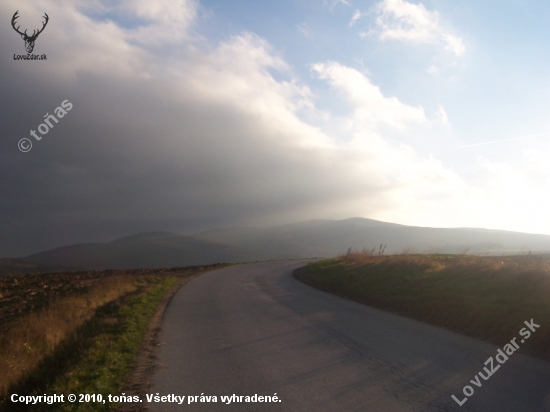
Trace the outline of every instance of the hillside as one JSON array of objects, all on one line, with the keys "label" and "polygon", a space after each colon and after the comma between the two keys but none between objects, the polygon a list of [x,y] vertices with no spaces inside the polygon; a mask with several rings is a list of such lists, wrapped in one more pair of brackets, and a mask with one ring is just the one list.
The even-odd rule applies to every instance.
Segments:
[{"label": "hillside", "polygon": [[14,273],[44,271],[54,268],[65,269],[121,269],[169,267],[210,264],[220,262],[237,262],[259,260],[310,257],[332,257],[343,253],[348,249],[378,248],[380,244],[387,245],[385,254],[399,253],[406,250],[418,253],[455,253],[496,254],[541,253],[550,251],[550,236],[474,228],[433,228],[408,226],[361,218],[353,218],[342,220],[316,220],[266,228],[242,227],[215,229],[188,236],[167,232],[155,232],[138,234],[121,238],[107,243],[93,243],[72,245],[42,252],[18,259],[4,259],[0,264],[0,273]]},{"label": "hillside", "polygon": [[527,252],[550,252],[550,236],[495,230],[468,228],[433,228],[408,226],[360,218],[352,218],[338,221],[324,220],[317,220],[263,229],[245,229],[241,228],[212,230],[193,236],[197,239],[216,241],[240,247],[249,250],[266,257],[306,257],[310,256],[331,257],[343,253],[350,247],[358,249],[365,248],[369,249],[376,248],[381,244],[387,245],[386,253],[398,253],[406,249],[421,253],[478,253],[503,254]]},{"label": "hillside", "polygon": [[96,243],[73,245],[42,252],[26,257],[25,261],[45,266],[55,267],[62,266],[77,269],[89,269],[94,270],[175,267],[198,265],[209,263],[243,261],[253,259],[253,255],[237,247],[221,244],[214,241],[196,239],[189,237],[166,232],[154,232],[152,233],[139,234],[117,239],[108,243]]}]

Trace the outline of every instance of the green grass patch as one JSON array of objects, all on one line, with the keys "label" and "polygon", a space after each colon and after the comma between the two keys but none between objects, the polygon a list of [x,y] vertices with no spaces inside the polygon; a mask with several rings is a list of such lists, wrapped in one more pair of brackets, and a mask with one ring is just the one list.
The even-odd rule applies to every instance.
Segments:
[{"label": "green grass patch", "polygon": [[[93,318],[77,329],[72,336],[60,344],[52,355],[45,358],[35,370],[9,389],[9,394],[17,393],[22,395],[65,394],[65,401],[68,394],[102,394],[105,400],[109,394],[120,395],[125,379],[130,371],[144,336],[148,329],[149,322],[161,301],[166,294],[181,277],[173,276],[144,276],[136,279],[137,290],[115,301],[108,303],[97,310]],[[38,404],[31,407],[35,411],[115,411],[120,405],[108,402],[104,403],[78,403]],[[0,406],[0,410],[11,411],[28,410],[29,406],[13,403],[7,397]]]},{"label": "green grass patch", "polygon": [[524,321],[532,319],[541,326],[523,346],[527,352],[550,360],[550,255],[538,255],[496,257],[460,255],[409,255],[373,256],[363,253],[351,253],[345,256],[310,264],[297,270],[294,275],[298,279],[312,286],[362,303],[462,333],[501,345],[518,335]]}]

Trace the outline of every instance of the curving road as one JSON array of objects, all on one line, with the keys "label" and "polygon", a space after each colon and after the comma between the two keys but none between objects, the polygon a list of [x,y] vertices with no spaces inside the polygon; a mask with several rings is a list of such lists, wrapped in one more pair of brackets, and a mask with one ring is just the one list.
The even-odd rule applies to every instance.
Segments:
[{"label": "curving road", "polygon": [[[154,411],[234,411],[351,412],[355,411],[390,412],[413,411],[546,412],[545,402],[550,403],[550,364],[521,354],[521,348],[479,388],[470,383],[489,357],[497,354],[496,346],[353,302],[316,290],[294,279],[291,272],[308,261],[285,261],[233,266],[205,274],[187,283],[173,298],[165,314],[158,353],[158,366],[152,379],[154,392],[163,395],[217,395],[218,403],[172,403],[152,403],[148,406]],[[275,403],[220,403],[220,395],[275,395],[282,401]],[[476,392],[460,407],[451,397],[452,393],[461,401],[464,397],[462,390],[465,385],[471,385]]]}]

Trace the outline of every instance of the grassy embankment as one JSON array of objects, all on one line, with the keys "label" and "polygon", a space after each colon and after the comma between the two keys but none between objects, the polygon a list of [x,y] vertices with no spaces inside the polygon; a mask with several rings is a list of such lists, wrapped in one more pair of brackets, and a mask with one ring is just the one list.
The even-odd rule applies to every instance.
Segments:
[{"label": "grassy embankment", "polygon": [[501,345],[517,336],[525,321],[532,319],[541,326],[522,347],[522,351],[550,360],[550,255],[532,255],[497,257],[461,255],[410,255],[374,256],[370,253],[353,252],[340,257],[311,264],[295,271],[295,277],[312,286],[365,304],[456,331]]},{"label": "grassy embankment", "polygon": [[[9,395],[15,393],[25,395],[62,394],[103,394],[105,399],[108,394],[119,395],[131,369],[151,319],[163,298],[176,284],[209,267],[197,267],[176,270],[122,271],[92,272],[77,274],[53,274],[8,276],[0,278],[0,370],[0,410],[27,410],[27,406],[10,402]],[[32,410],[57,410],[100,411],[117,410],[118,404],[78,403],[51,404],[33,405]]]}]

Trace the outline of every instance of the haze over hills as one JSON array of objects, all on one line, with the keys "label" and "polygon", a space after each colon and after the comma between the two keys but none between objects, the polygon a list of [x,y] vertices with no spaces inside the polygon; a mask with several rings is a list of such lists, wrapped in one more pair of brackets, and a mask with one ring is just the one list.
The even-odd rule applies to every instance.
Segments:
[{"label": "haze over hills", "polygon": [[0,261],[0,273],[28,271],[45,271],[54,268],[69,269],[122,269],[172,267],[228,262],[309,257],[331,257],[343,253],[350,247],[357,249],[375,249],[381,244],[387,245],[385,254],[397,253],[407,250],[418,253],[480,253],[503,254],[550,251],[550,236],[495,230],[468,228],[432,228],[408,226],[362,218],[351,218],[343,220],[315,220],[268,228],[251,228],[243,227],[215,229],[189,236],[166,232],[143,233],[121,238],[108,243],[77,244],[46,251],[17,259],[4,259]]},{"label": "haze over hills", "polygon": [[358,249],[365,248],[369,249],[376,248],[381,244],[387,245],[386,253],[398,253],[407,249],[411,252],[422,253],[501,253],[540,252],[550,251],[550,236],[495,230],[468,228],[432,228],[408,226],[362,218],[351,218],[337,221],[329,220],[316,220],[264,229],[239,228],[210,230],[193,236],[197,238],[229,244],[253,251],[263,256],[281,257],[332,256],[345,252],[349,246]]},{"label": "haze over hills", "polygon": [[167,232],[153,232],[133,235],[117,239],[108,243],[96,243],[72,245],[39,253],[26,257],[25,261],[41,265],[52,266],[61,266],[81,269],[113,269],[154,268],[198,265],[207,263],[245,261],[253,258],[252,254],[237,247],[207,240],[203,240]]}]

